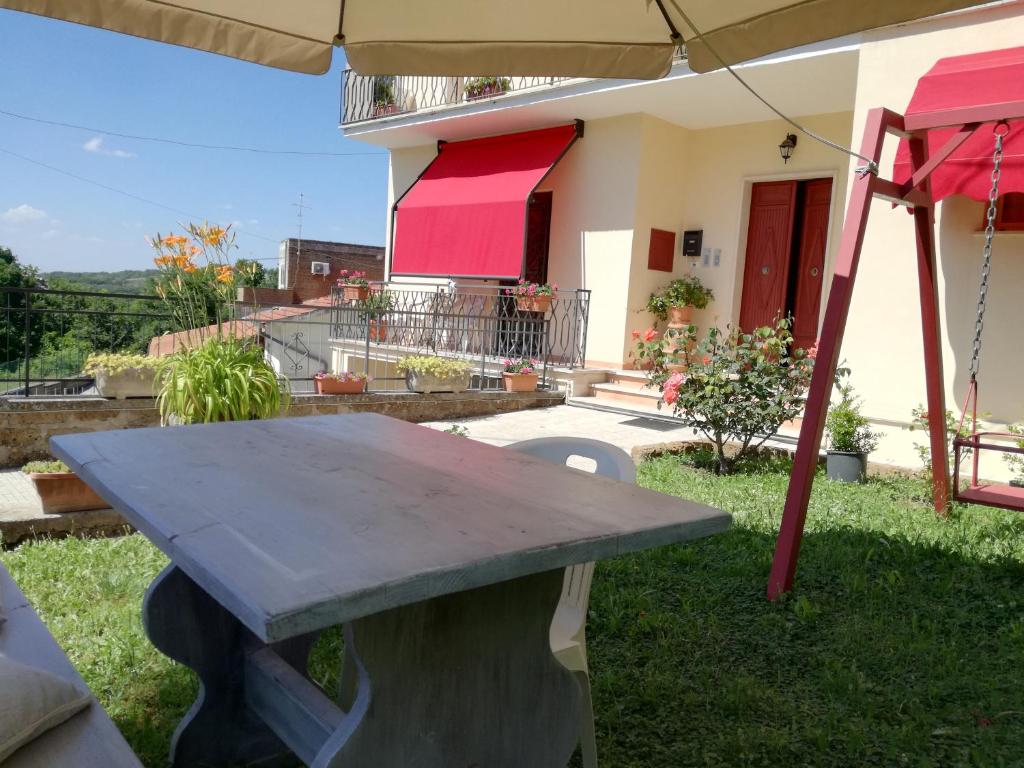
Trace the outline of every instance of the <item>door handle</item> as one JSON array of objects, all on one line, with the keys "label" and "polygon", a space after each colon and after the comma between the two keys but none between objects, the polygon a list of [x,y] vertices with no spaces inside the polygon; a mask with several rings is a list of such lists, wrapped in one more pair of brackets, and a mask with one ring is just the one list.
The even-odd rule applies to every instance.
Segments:
[{"label": "door handle", "polygon": [[819,269],[816,267],[812,267],[810,271],[811,276],[813,277],[817,277],[819,273]]},{"label": "door handle", "polygon": [[764,275],[768,275],[770,271],[769,267],[767,266],[762,266],[761,273]]}]

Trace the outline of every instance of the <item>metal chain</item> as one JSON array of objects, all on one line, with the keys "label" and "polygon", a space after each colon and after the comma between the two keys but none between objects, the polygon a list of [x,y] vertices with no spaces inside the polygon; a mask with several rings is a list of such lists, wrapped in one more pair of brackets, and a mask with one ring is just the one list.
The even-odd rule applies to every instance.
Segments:
[{"label": "metal chain", "polygon": [[976,379],[979,368],[979,363],[989,280],[991,267],[991,257],[997,211],[997,203],[1003,156],[1003,143],[1009,127],[1004,123],[998,123],[994,130],[995,149],[993,155],[993,169],[991,173],[991,186],[989,194],[989,202],[986,214],[986,223],[981,276],[972,354],[969,370],[972,381]]}]

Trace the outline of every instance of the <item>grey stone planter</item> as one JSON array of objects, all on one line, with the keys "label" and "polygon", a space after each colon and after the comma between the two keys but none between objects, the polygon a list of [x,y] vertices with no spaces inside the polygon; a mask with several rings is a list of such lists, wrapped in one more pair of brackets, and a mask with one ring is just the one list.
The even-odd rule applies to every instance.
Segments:
[{"label": "grey stone planter", "polygon": [[124,399],[132,397],[154,397],[155,371],[151,368],[133,368],[111,373],[103,369],[97,370],[95,377],[95,385],[100,395],[107,398]]},{"label": "grey stone planter", "polygon": [[469,388],[471,377],[467,374],[445,378],[415,372],[410,370],[406,374],[406,386],[409,391],[422,393],[449,392],[460,393]]},{"label": "grey stone planter", "polygon": [[861,452],[844,452],[827,450],[826,471],[828,479],[851,483],[864,482],[867,476],[867,453]]}]

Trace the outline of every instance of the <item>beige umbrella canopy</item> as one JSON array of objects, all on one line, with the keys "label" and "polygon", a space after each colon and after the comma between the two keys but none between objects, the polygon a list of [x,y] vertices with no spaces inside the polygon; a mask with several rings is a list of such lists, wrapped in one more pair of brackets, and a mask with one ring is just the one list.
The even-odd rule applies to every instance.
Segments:
[{"label": "beige umbrella canopy", "polygon": [[0,6],[213,52],[284,69],[317,74],[329,69],[333,46],[343,44],[351,67],[364,74],[515,75],[656,78],[667,73],[676,45],[686,42],[690,66],[699,73],[800,45],[984,3],[988,0],[163,0],[0,0]]}]

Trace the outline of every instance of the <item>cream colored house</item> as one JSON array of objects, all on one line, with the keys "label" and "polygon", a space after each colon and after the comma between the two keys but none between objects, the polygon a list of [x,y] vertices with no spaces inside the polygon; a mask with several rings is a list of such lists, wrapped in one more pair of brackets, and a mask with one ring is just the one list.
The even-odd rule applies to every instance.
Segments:
[{"label": "cream colored house", "polygon": [[[860,162],[802,135],[786,163],[778,145],[793,131],[724,71],[695,75],[681,56],[666,79],[652,82],[568,79],[514,78],[504,83],[506,92],[467,100],[459,78],[395,78],[385,81],[393,105],[373,105],[374,80],[348,73],[344,82],[342,126],[345,135],[390,149],[388,239],[392,243],[393,206],[438,155],[438,144],[536,130],[582,120],[586,129],[535,189],[551,195],[544,278],[562,287],[591,290],[585,354],[586,374],[566,377],[576,398],[645,404],[630,369],[631,331],[652,324],[642,309],[650,292],[677,276],[693,273],[714,290],[715,300],[695,317],[701,327],[747,324],[780,311],[793,312],[805,338],[813,339],[820,325],[852,175]],[[903,110],[919,78],[941,57],[1020,45],[1024,38],[1024,1],[1002,3],[785,52],[737,68],[763,97],[810,129],[844,146],[859,145],[867,110],[880,105]],[[905,211],[874,202],[843,353],[868,414],[887,434],[877,458],[913,465],[912,436],[901,429],[925,397],[913,227]],[[999,232],[996,242],[981,378],[982,406],[997,424],[1024,420],[1024,359],[1018,351],[1024,323],[1024,232]],[[938,205],[938,242],[947,401],[954,410],[964,397],[980,265],[982,204],[956,196]],[[701,248],[693,258],[682,253],[683,232],[700,231]],[[664,259],[665,238],[674,239],[670,272],[651,268],[653,255]],[[894,139],[882,162],[887,174],[896,148]]]}]

